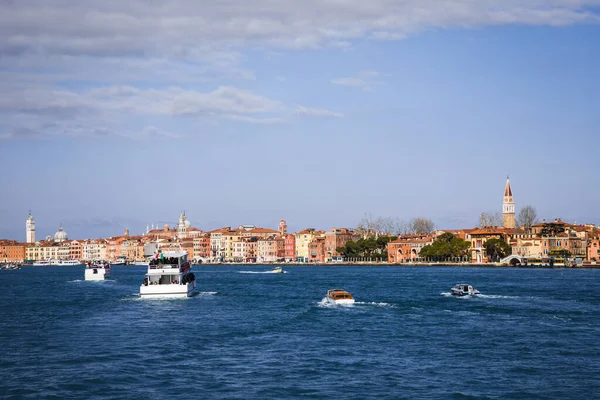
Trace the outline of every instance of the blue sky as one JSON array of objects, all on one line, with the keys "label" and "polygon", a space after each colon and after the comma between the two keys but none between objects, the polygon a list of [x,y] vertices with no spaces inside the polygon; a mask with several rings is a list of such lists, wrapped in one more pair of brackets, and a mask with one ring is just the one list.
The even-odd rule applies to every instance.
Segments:
[{"label": "blue sky", "polygon": [[81,0],[76,8],[66,1],[26,1],[0,6],[0,158],[4,167],[0,179],[3,195],[0,204],[0,238],[24,239],[25,219],[30,208],[35,218],[38,238],[55,232],[61,222],[72,239],[120,234],[125,227],[138,234],[150,223],[173,224],[183,208],[195,227],[207,230],[227,225],[252,224],[274,228],[283,217],[292,229],[354,227],[365,213],[405,220],[418,216],[431,217],[439,228],[475,227],[480,212],[500,212],[505,178],[511,176],[517,210],[528,204],[536,206],[539,217],[600,224],[598,174],[600,163],[600,14],[597,1],[405,1],[377,0],[373,2],[312,0],[303,5],[253,0],[244,3],[171,1],[168,9],[143,0],[101,5]]}]

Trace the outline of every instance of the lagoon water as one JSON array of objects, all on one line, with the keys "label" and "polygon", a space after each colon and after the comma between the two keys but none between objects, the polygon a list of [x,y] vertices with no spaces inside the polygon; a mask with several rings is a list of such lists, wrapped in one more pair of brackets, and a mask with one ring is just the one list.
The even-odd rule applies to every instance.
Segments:
[{"label": "lagoon water", "polygon": [[[26,267],[16,271],[0,271],[0,399],[317,399],[336,398],[359,399],[600,399],[600,270],[542,269],[351,267],[285,267],[286,274],[266,274],[267,266],[194,266],[201,294],[189,299],[141,300],[137,293],[146,268],[138,266],[113,267],[111,282],[84,282],[84,267]],[[357,299],[355,306],[326,306],[320,302],[329,288],[345,288]],[[460,282],[472,283],[483,295],[464,298],[448,296],[450,286]]]}]

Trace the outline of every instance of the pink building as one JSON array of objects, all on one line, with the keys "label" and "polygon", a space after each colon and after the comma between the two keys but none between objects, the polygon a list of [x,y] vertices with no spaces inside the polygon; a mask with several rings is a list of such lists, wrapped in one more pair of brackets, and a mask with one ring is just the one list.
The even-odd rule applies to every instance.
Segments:
[{"label": "pink building", "polygon": [[284,257],[286,262],[290,262],[296,261],[295,258],[295,235],[291,234],[289,234],[284,237]]}]

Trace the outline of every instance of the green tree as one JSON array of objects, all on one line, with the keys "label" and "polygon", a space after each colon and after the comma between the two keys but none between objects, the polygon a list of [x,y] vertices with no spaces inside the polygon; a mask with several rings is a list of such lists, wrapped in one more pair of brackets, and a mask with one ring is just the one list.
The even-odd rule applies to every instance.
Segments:
[{"label": "green tree", "polygon": [[490,239],[485,242],[484,247],[488,256],[491,260],[496,262],[512,253],[511,248],[504,240],[495,238],[494,239]]},{"label": "green tree", "polygon": [[457,237],[450,233],[444,233],[437,238],[432,244],[423,247],[420,252],[420,257],[431,258],[438,258],[461,257],[467,255],[468,250],[470,247],[470,243]]}]

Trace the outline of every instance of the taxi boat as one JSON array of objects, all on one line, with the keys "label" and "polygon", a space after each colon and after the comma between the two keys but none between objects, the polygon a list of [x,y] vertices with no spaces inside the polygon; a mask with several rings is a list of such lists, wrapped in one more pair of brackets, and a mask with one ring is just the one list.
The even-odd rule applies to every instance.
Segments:
[{"label": "taxi boat", "polygon": [[328,291],[325,299],[327,303],[335,304],[354,304],[355,300],[350,293],[342,289],[333,289]]}]

